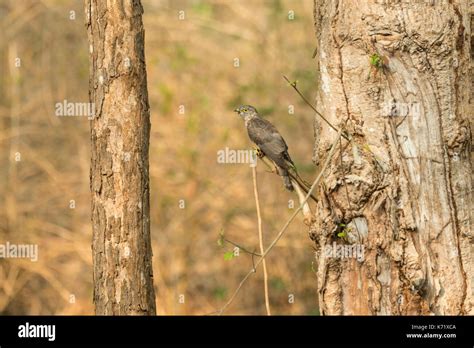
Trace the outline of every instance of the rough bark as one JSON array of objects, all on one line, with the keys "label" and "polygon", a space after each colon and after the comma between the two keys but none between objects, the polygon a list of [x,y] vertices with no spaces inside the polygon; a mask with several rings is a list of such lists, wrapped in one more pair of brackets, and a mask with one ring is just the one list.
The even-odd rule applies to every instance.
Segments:
[{"label": "rough bark", "polygon": [[90,56],[90,99],[95,105],[95,117],[91,124],[91,175],[94,281],[94,301],[97,314],[113,315],[118,314],[152,315],[156,313],[153,283],[149,209],[149,162],[148,157],[150,126],[144,47],[144,31],[142,21],[143,10],[139,0],[108,1],[87,0],[85,6]]},{"label": "rough bark", "polygon": [[[346,126],[353,135],[353,142],[341,154],[337,154],[326,176],[325,186],[321,190],[321,200],[310,234],[317,248],[319,301],[321,314],[415,315],[420,314],[474,314],[473,305],[473,196],[471,151],[472,137],[471,132],[472,120],[470,63],[471,14],[468,1],[358,1],[316,0],[314,16],[318,48],[318,109],[338,127]],[[336,133],[317,120],[315,124],[316,140],[313,158],[317,164],[323,158]],[[364,245],[363,261],[348,257],[327,257],[324,247],[334,244]],[[369,57],[376,52],[382,59],[380,68],[371,67]],[[342,229],[346,231],[347,237],[336,236]]]}]

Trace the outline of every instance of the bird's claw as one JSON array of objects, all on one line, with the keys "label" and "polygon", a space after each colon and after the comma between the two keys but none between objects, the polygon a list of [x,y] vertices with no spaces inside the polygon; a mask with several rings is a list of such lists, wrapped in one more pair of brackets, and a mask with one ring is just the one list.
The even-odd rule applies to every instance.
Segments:
[{"label": "bird's claw", "polygon": [[255,151],[256,154],[260,159],[264,157],[266,155],[258,148],[256,148]]}]

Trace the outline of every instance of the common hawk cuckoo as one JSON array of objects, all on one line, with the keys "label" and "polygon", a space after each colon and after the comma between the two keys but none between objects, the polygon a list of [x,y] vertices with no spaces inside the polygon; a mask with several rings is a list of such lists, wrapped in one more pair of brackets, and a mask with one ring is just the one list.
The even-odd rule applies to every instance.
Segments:
[{"label": "common hawk cuckoo", "polygon": [[[309,185],[300,178],[296,170],[296,168],[288,152],[288,147],[284,139],[273,124],[267,120],[260,117],[256,109],[250,105],[242,105],[234,110],[238,115],[244,119],[248,134],[252,142],[256,144],[258,148],[264,156],[268,157],[275,165],[279,174],[283,179],[285,187],[291,191],[295,190],[293,185],[295,181],[307,194]],[[316,199],[312,194],[311,196],[315,201]]]}]

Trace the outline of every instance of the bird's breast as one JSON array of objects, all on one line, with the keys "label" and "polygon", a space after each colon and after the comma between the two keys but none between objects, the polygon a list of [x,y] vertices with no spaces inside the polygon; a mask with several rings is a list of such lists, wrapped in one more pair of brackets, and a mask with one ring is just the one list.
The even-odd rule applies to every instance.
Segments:
[{"label": "bird's breast", "polygon": [[251,119],[250,117],[246,117],[244,120],[245,125],[247,129],[248,129]]}]

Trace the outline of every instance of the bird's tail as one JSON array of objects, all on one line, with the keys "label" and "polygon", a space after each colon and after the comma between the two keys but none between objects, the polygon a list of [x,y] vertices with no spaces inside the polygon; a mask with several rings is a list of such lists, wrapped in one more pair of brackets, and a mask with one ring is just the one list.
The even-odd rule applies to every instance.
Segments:
[{"label": "bird's tail", "polygon": [[[306,181],[301,178],[297,172],[295,167],[293,167],[294,171],[294,173],[289,171],[288,174],[293,180],[297,182],[301,189],[307,194],[309,193],[309,190],[311,186]],[[310,196],[315,202],[319,202],[318,201],[314,194],[312,192]],[[291,185],[291,180],[290,183]]]},{"label": "bird's tail", "polygon": [[290,191],[294,191],[294,188],[292,184],[289,176],[287,176],[292,174],[288,172],[285,172],[286,175],[282,175],[282,176],[286,189]]}]

